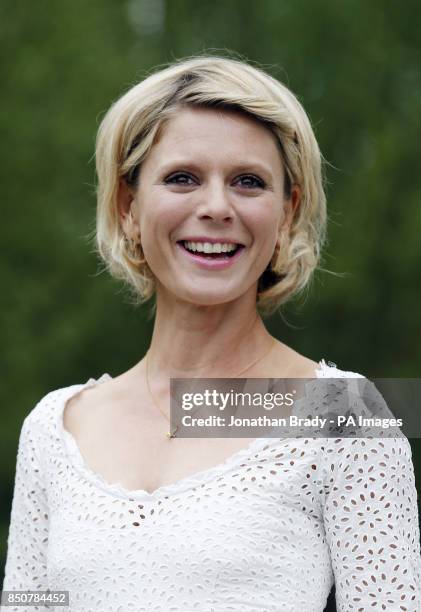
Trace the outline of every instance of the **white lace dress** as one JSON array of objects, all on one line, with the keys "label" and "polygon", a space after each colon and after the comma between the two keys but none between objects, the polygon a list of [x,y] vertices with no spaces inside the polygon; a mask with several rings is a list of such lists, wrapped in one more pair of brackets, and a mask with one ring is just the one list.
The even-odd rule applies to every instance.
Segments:
[{"label": "white lace dress", "polygon": [[[111,378],[105,373],[100,378],[52,391],[42,398],[24,420],[19,441],[3,590],[69,590],[70,607],[48,608],[73,612],[194,612],[322,612],[333,583],[336,587],[336,604],[339,612],[395,611],[421,612],[421,567],[417,499],[410,443],[406,438],[375,439],[361,438],[258,438],[224,462],[149,493],[143,490],[128,491],[119,484],[110,484],[86,466],[73,437],[62,427],[65,402],[80,390]],[[321,361],[317,377],[359,377],[356,373],[342,371]],[[20,606],[1,610],[32,611],[46,608]]]}]

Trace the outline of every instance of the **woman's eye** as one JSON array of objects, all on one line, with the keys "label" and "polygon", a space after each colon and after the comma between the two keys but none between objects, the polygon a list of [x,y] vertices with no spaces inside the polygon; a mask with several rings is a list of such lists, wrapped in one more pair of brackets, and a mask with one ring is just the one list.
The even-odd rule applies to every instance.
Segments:
[{"label": "woman's eye", "polygon": [[239,181],[242,181],[244,186],[247,188],[264,188],[265,184],[262,180],[258,178],[253,175],[247,175],[240,177]]},{"label": "woman's eye", "polygon": [[186,182],[189,180],[194,180],[190,176],[184,173],[179,173],[171,176],[166,179],[165,178],[165,183],[175,184],[180,185],[190,185],[191,183]]},{"label": "woman's eye", "polygon": [[[194,180],[191,176],[185,173],[177,173],[172,175],[165,179],[165,184],[173,184],[185,186],[189,186],[193,184]],[[244,175],[238,179],[242,184],[242,186],[248,189],[259,188],[264,188],[265,184],[263,180],[253,175]]]}]

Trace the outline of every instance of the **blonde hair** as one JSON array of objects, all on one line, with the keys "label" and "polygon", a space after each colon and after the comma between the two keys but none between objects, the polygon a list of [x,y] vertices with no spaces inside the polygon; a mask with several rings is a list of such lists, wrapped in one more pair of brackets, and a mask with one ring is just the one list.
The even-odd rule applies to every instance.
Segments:
[{"label": "blonde hair", "polygon": [[241,60],[213,55],[196,56],[175,61],[158,70],[130,89],[111,106],[100,124],[96,144],[97,194],[96,250],[112,276],[124,281],[133,292],[135,304],[140,304],[151,298],[155,292],[155,278],[144,258],[136,258],[128,247],[118,214],[117,199],[119,181],[124,178],[129,185],[135,185],[140,167],[165,124],[184,105],[194,105],[239,111],[263,124],[276,136],[285,171],[285,193],[288,197],[291,184],[298,184],[301,190],[301,197],[287,235],[284,231],[279,237],[280,249],[259,279],[256,306],[262,314],[271,314],[282,304],[307,286],[318,264],[326,235],[326,200],[324,190],[323,159],[307,114],[293,93],[284,85],[261,69]]}]

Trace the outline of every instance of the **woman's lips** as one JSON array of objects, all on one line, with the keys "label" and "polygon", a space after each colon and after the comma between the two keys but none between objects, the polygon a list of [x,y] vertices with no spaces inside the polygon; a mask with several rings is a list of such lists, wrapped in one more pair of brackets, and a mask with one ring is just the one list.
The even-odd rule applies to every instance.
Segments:
[{"label": "woman's lips", "polygon": [[245,249],[241,244],[233,256],[227,256],[223,258],[207,258],[189,251],[184,247],[182,243],[177,242],[176,245],[188,259],[202,268],[214,270],[225,269],[234,264],[241,256]]}]

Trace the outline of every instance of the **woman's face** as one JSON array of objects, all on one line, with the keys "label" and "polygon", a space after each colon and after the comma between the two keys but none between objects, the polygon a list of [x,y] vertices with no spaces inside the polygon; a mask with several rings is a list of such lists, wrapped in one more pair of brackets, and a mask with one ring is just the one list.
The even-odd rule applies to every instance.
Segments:
[{"label": "woman's face", "polygon": [[[282,160],[274,136],[262,125],[238,113],[204,108],[190,107],[183,109],[165,125],[160,137],[141,166],[138,185],[132,205],[133,218],[140,233],[142,246],[147,262],[157,280],[157,292],[168,292],[173,298],[201,305],[217,305],[237,299],[249,291],[256,295],[258,280],[272,257],[281,225],[287,219],[288,203],[283,194],[284,174]],[[225,253],[203,254],[210,249],[205,243],[242,244],[232,258]],[[187,251],[185,246],[196,250],[196,254]]]}]

